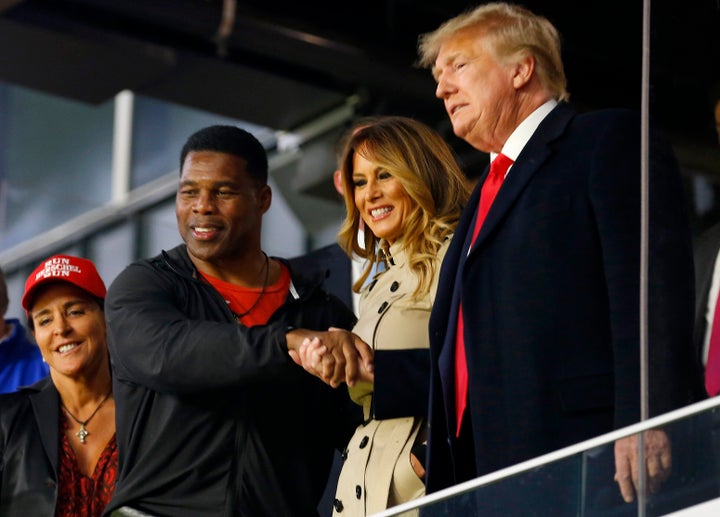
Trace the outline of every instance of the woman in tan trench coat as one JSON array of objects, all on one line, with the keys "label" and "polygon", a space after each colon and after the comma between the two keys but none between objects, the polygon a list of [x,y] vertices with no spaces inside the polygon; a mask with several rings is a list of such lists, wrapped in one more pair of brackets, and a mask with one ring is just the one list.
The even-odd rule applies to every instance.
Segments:
[{"label": "woman in tan trench coat", "polygon": [[[345,452],[334,505],[334,516],[365,516],[424,495],[423,469],[429,382],[428,323],[441,262],[468,194],[468,185],[447,144],[430,128],[412,119],[401,117],[383,117],[357,126],[343,149],[341,166],[347,215],[337,239],[346,252],[366,259],[368,268],[353,288],[361,291],[359,320],[352,331],[374,349],[374,377],[349,388],[353,400],[363,406],[365,421],[358,427]],[[303,347],[300,355],[304,367],[322,378],[320,364],[325,350],[318,339]],[[374,262],[384,262],[384,270],[366,283]],[[357,234],[364,222],[364,243],[358,243]]]}]

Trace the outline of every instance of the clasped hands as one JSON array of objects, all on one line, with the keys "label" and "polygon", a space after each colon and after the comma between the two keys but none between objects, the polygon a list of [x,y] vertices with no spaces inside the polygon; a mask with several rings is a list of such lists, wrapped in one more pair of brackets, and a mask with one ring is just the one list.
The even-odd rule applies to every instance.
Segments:
[{"label": "clasped hands", "polygon": [[343,381],[349,386],[354,386],[357,381],[373,382],[373,352],[371,347],[356,335],[346,330],[332,327],[327,331],[323,332],[301,329],[293,329],[286,334],[288,350],[293,361],[331,386],[338,387]]}]

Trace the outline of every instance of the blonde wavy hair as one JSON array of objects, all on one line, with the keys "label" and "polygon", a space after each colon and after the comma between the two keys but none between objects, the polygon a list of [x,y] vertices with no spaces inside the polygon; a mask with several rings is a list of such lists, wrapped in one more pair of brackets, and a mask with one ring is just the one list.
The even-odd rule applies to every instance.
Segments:
[{"label": "blonde wavy hair", "polygon": [[559,32],[547,18],[538,15],[518,5],[501,2],[494,2],[478,6],[445,22],[435,31],[421,35],[418,40],[419,65],[426,68],[432,68],[438,56],[441,45],[461,32],[475,31],[479,38],[484,38],[488,48],[499,62],[506,62],[517,56],[532,55],[535,59],[538,78],[551,95],[558,100],[568,100],[567,82],[561,56],[561,38]]},{"label": "blonde wavy hair", "polygon": [[397,116],[387,116],[363,121],[351,131],[341,155],[340,163],[347,214],[338,234],[338,243],[350,255],[356,255],[366,259],[367,265],[361,276],[353,286],[353,291],[358,292],[370,273],[372,266],[383,259],[376,252],[381,241],[366,225],[364,229],[364,244],[359,244],[357,236],[362,220],[356,205],[353,179],[353,161],[356,153],[388,172],[399,181],[411,199],[413,207],[404,221],[401,241],[408,258],[409,267],[418,278],[418,286],[412,295],[415,299],[428,293],[435,273],[434,264],[438,251],[445,239],[453,233],[470,191],[470,185],[457,163],[452,151],[445,141],[433,130],[424,124],[410,118]]}]

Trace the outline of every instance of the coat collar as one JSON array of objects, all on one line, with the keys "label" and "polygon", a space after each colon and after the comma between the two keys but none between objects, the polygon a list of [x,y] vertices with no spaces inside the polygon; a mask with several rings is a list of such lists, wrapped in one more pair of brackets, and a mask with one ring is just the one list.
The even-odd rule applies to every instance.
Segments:
[{"label": "coat collar", "polygon": [[381,257],[385,263],[386,268],[389,269],[393,267],[399,267],[407,262],[407,252],[401,240],[397,240],[391,245],[383,239],[381,239],[378,246]]},{"label": "coat collar", "polygon": [[[160,254],[152,260],[155,264],[170,270],[178,275],[194,281],[199,281],[200,276],[190,258],[185,244],[181,244],[167,251],[163,250]],[[305,299],[308,296],[317,288],[321,287],[324,277],[318,275],[308,276],[301,272],[291,269],[289,262],[285,259],[272,256],[272,259],[280,261],[290,270],[291,276],[291,283],[290,290],[293,298]]]},{"label": "coat collar", "polygon": [[50,376],[48,376],[36,383],[24,389],[30,392],[28,395],[40,433],[40,437],[47,456],[52,465],[55,472],[58,472],[60,420],[59,394]]},{"label": "coat collar", "polygon": [[[482,242],[490,235],[512,206],[542,164],[553,154],[552,143],[562,135],[575,113],[566,103],[560,103],[547,116],[538,127],[519,155],[496,197],[486,217],[470,254],[471,255],[482,246]],[[479,184],[483,184],[490,170],[488,165]],[[479,195],[472,198],[475,205],[479,199]]]}]

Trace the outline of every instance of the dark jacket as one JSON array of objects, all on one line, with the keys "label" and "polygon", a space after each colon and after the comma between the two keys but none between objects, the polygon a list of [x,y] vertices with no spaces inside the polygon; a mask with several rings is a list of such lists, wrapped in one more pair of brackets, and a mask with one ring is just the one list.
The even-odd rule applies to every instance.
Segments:
[{"label": "dark jacket", "polygon": [[[455,428],[453,358],[459,300],[463,302],[469,385],[468,403],[477,476],[631,424],[640,420],[640,133],[640,114],[623,110],[578,114],[562,102],[545,118],[517,158],[491,208],[469,255],[468,240],[478,202],[482,178],[464,211],[442,267],[437,295],[430,320],[431,388],[428,488],[431,492],[454,483],[452,461],[469,453],[449,439]],[[677,163],[669,146],[652,138],[651,152],[648,302],[650,417],[693,402],[694,371],[692,341],[693,307],[693,265],[689,220]]]},{"label": "dark jacket", "polygon": [[361,417],[344,390],[332,389],[293,363],[287,353],[285,336],[288,326],[325,330],[330,326],[351,327],[355,317],[341,302],[293,272],[290,293],[285,304],[275,312],[266,326],[247,328],[235,322],[221,295],[198,277],[183,244],[160,256],[131,264],[113,281],[105,301],[116,407],[119,470],[115,494],[107,510],[126,505],[158,516],[313,516],[327,480],[335,448],[343,448]]},{"label": "dark jacket", "polygon": [[337,297],[351,309],[353,305],[352,294],[352,268],[351,261],[347,254],[336,242],[324,247],[311,251],[303,255],[289,259],[291,268],[322,275],[324,289]]},{"label": "dark jacket", "polygon": [[54,516],[58,485],[59,439],[60,406],[58,393],[49,376],[36,383],[13,393],[0,395],[0,515],[4,517]]}]

